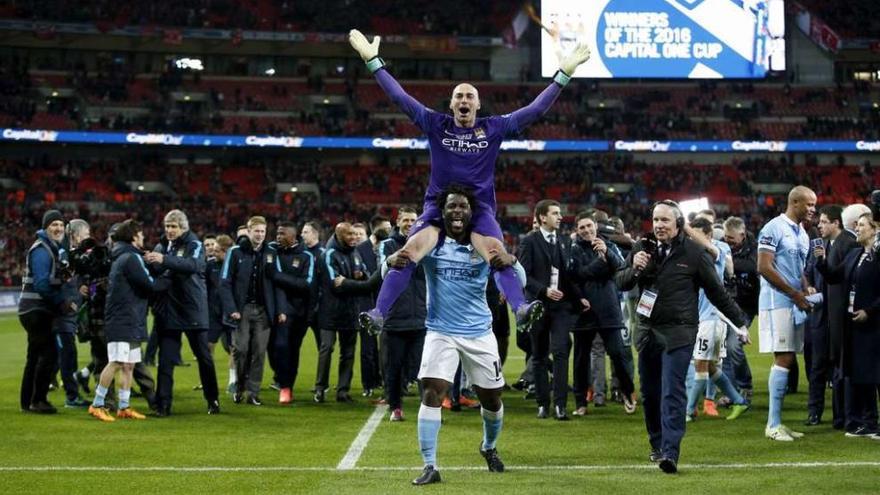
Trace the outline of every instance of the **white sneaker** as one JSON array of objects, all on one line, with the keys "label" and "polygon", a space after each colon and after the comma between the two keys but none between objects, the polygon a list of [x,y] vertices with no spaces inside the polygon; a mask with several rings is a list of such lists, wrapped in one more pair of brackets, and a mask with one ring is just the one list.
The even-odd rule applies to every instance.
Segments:
[{"label": "white sneaker", "polygon": [[790,435],[782,425],[780,425],[773,428],[765,427],[765,437],[772,440],[786,442],[793,442],[794,438]]},{"label": "white sneaker", "polygon": [[788,427],[784,425],[780,425],[786,432],[790,436],[795,439],[803,438],[804,434],[803,433],[792,430]]}]

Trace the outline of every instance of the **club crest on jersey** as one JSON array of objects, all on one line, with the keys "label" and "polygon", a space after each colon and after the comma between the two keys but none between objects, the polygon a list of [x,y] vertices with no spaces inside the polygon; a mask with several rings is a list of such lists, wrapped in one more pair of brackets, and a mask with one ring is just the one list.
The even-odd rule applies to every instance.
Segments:
[{"label": "club crest on jersey", "polygon": [[481,260],[479,253],[476,251],[472,251],[470,254],[470,262],[473,263],[479,263]]},{"label": "club crest on jersey", "polygon": [[299,259],[293,259],[292,264],[293,268],[299,268],[301,264],[301,260]]},{"label": "club crest on jersey", "polygon": [[184,255],[185,250],[182,248],[181,248],[177,250],[176,256],[181,257],[185,256]]},{"label": "club crest on jersey", "polygon": [[266,260],[267,258],[267,263],[269,263],[270,264],[274,262],[274,255],[272,254],[267,254]]},{"label": "club crest on jersey", "polygon": [[485,139],[486,135],[485,131],[481,128],[475,128],[474,130],[474,134],[477,139]]}]

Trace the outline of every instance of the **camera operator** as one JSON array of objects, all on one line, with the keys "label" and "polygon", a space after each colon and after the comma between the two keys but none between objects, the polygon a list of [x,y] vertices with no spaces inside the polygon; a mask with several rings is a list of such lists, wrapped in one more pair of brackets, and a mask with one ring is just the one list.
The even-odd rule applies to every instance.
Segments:
[{"label": "camera operator", "polygon": [[[104,422],[112,422],[116,419],[145,419],[144,415],[130,408],[131,385],[135,363],[141,362],[141,343],[147,339],[146,326],[148,297],[152,293],[167,290],[170,284],[168,279],[155,280],[149,274],[141,254],[144,240],[141,225],[133,220],[126,220],[117,229],[113,236],[112,263],[107,291],[105,335],[107,342],[108,363],[102,371],[92,404],[88,410],[90,415]],[[117,371],[122,372],[118,385],[118,410],[115,419],[105,406],[105,398]]]},{"label": "camera operator", "polygon": [[158,329],[160,340],[157,397],[159,416],[169,416],[171,411],[173,388],[173,374],[176,361],[180,355],[182,333],[186,335],[191,349],[198,362],[199,374],[209,415],[220,413],[216,372],[208,345],[207,331],[209,327],[207,287],[205,282],[206,256],[202,243],[189,228],[188,218],[183,211],[175,209],[170,211],[164,218],[164,229],[168,242],[164,252],[153,251],[144,255],[144,260],[153,267],[167,272],[171,280],[171,289],[160,296],[166,299],[163,325]]},{"label": "camera operator", "polygon": [[[59,356],[59,364],[65,395],[65,407],[71,408],[80,407],[86,407],[90,404],[79,396],[79,386],[76,379],[77,359],[76,336],[78,332],[79,312],[59,316],[53,320],[53,331]],[[72,272],[62,286],[63,298],[75,304],[78,308],[82,308],[88,294],[88,287],[84,285],[85,277],[84,269],[88,267],[82,265],[88,260],[87,255],[84,261],[84,251],[79,248],[80,244],[90,236],[90,226],[85,220],[75,219],[68,222],[65,238],[67,249],[61,249],[59,254],[62,262],[66,263]]]},{"label": "camera operator", "polygon": [[36,234],[36,240],[29,249],[27,254],[25,275],[22,280],[22,290],[18,310],[19,319],[28,336],[27,356],[22,378],[20,397],[21,411],[45,414],[57,413],[57,409],[48,402],[47,395],[52,374],[58,359],[57,350],[52,340],[52,322],[56,317],[76,311],[76,304],[64,299],[60,275],[61,265],[59,257],[60,244],[64,234],[64,221],[61,213],[57,210],[48,210],[43,216],[40,230]]}]

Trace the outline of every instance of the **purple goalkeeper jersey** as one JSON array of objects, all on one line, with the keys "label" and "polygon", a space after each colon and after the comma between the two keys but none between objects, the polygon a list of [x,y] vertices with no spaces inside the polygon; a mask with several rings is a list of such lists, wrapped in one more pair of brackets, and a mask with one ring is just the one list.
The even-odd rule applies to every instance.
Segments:
[{"label": "purple goalkeeper jersey", "polygon": [[493,218],[496,210],[494,179],[495,164],[504,138],[518,135],[524,128],[536,120],[548,110],[561,91],[561,86],[553,82],[530,104],[509,114],[477,118],[473,128],[458,127],[451,115],[435,112],[408,95],[387,70],[381,69],[374,74],[380,86],[401,109],[428,137],[431,168],[429,182],[425,196],[425,205],[433,205],[438,195],[450,184],[459,184],[473,189],[476,198],[481,207],[490,209]]}]

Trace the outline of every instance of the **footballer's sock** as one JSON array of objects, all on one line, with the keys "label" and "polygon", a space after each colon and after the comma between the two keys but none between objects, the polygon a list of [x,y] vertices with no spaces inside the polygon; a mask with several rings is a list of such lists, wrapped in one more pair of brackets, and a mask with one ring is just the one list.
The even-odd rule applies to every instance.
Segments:
[{"label": "footballer's sock", "polygon": [[105,398],[109,389],[99,384],[95,388],[95,396],[92,403],[92,406],[97,407],[104,407],[105,403]]},{"label": "footballer's sock", "polygon": [[391,307],[407,287],[416,267],[415,263],[410,262],[403,268],[394,268],[389,271],[382,282],[381,288],[377,298],[376,307],[383,317],[388,315]]},{"label": "footballer's sock", "polygon": [[746,403],[743,398],[732,384],[730,380],[724,372],[720,369],[716,369],[716,372],[711,376],[711,380],[722,392],[725,395],[733,402],[731,403],[740,405]]},{"label": "footballer's sock", "polygon": [[483,422],[483,450],[487,450],[494,449],[503,426],[503,415],[504,409],[502,404],[501,407],[498,411],[491,411],[481,407],[481,414]]},{"label": "footballer's sock", "polygon": [[441,407],[431,407],[421,404],[418,415],[418,436],[421,453],[425,465],[437,466],[436,461],[436,453],[438,436],[441,425]]},{"label": "footballer's sock", "polygon": [[229,368],[229,379],[228,384],[233,384],[237,382],[237,375],[236,368]]},{"label": "footballer's sock", "polygon": [[509,266],[494,272],[493,277],[500,291],[505,297],[513,310],[516,311],[526,302],[524,297],[523,288],[513,268]]},{"label": "footballer's sock", "polygon": [[771,367],[768,381],[769,397],[768,421],[767,428],[773,428],[781,424],[781,413],[785,392],[787,387],[789,370],[777,365]]},{"label": "footballer's sock", "polygon": [[130,405],[130,401],[131,389],[119,389],[119,409],[127,409]]},{"label": "footballer's sock", "polygon": [[91,372],[88,367],[89,366],[87,366],[78,371],[80,372],[79,373],[82,377],[87,378],[90,376]]},{"label": "footballer's sock", "polygon": [[711,380],[707,380],[706,385],[705,394],[705,398],[714,401],[716,392],[715,384]]},{"label": "footballer's sock", "polygon": [[695,413],[698,401],[699,401],[706,388],[706,384],[708,380],[708,372],[696,372],[695,375],[693,386],[689,388],[688,393],[687,414],[692,415]]}]

